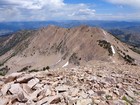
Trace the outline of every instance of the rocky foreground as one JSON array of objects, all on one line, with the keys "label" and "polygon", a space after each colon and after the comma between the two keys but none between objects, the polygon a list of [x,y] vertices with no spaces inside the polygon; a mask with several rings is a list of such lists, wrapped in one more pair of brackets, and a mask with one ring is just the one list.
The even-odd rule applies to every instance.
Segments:
[{"label": "rocky foreground", "polygon": [[61,68],[53,70],[36,72],[28,73],[15,73],[2,77],[0,77],[0,105],[140,105],[140,67],[135,66],[123,65],[119,65],[111,63],[100,62],[96,62],[91,65],[89,65],[80,67],[70,68]]}]

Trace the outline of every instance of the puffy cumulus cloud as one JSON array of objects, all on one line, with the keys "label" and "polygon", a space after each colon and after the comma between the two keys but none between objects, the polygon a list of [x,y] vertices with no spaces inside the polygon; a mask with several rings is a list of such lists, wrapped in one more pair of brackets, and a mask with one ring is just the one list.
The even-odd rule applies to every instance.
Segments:
[{"label": "puffy cumulus cloud", "polygon": [[72,16],[78,15],[79,16],[92,15],[94,15],[95,10],[87,9],[79,9],[79,10],[73,13]]},{"label": "puffy cumulus cloud", "polygon": [[94,14],[95,14],[95,10],[90,8],[88,5],[84,4],[68,4],[64,3],[64,0],[30,0],[1,0],[0,3],[0,21],[17,21],[15,20],[21,21],[19,20],[24,21],[47,20],[56,20],[79,19],[89,19],[93,18]]},{"label": "puffy cumulus cloud", "polygon": [[63,0],[31,0],[33,1],[25,0],[2,0],[0,1],[2,5],[6,5],[13,6],[20,8],[29,9],[41,9],[45,6],[51,7],[50,6],[57,8],[60,7],[64,5]]},{"label": "puffy cumulus cloud", "polygon": [[115,4],[126,5],[127,5],[140,8],[140,0],[105,0],[107,1]]}]

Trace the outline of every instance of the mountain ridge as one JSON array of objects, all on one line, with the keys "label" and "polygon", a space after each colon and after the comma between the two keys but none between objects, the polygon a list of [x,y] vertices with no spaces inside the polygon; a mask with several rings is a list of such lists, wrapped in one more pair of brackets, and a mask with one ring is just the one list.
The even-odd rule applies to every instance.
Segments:
[{"label": "mountain ridge", "polygon": [[[74,20],[68,20],[64,21],[41,21],[23,22],[0,22],[0,36],[9,35],[18,31],[25,30],[37,30],[42,27],[45,27],[52,24],[53,25],[54,25],[65,28],[70,28],[77,27],[81,25],[86,25],[94,27],[100,27],[106,30],[118,38],[122,41],[131,45],[138,46],[139,46],[140,41],[139,43],[140,36],[139,32],[140,22],[138,21],[130,22],[132,21],[108,21],[90,20],[80,20],[82,21]],[[117,30],[119,31],[116,31]]]},{"label": "mountain ridge", "polygon": [[[50,26],[41,28],[41,29],[33,31],[26,32],[26,31],[22,33],[19,32],[17,35],[21,34],[22,37],[20,41],[19,38],[15,39],[17,40],[16,45],[12,47],[9,51],[2,55],[0,59],[1,61],[8,58],[5,63],[4,65],[8,65],[9,69],[10,67],[10,72],[14,72],[16,70],[20,70],[25,67],[32,67],[28,69],[42,69],[43,67],[50,66],[51,68],[58,67],[64,67],[66,66],[71,67],[75,65],[81,65],[85,64],[90,61],[95,60],[99,60],[112,62],[117,63],[126,63],[124,62],[131,64],[139,64],[140,59],[138,54],[134,52],[124,43],[123,43],[116,38],[115,37],[104,30],[100,28],[83,25],[78,27],[70,28],[62,28],[57,26],[51,25]],[[12,39],[12,35],[10,38]]]}]

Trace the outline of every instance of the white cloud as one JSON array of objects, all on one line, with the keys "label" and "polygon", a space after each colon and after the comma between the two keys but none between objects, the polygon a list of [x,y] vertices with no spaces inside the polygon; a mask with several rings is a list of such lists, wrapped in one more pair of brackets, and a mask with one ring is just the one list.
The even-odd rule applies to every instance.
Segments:
[{"label": "white cloud", "polygon": [[126,5],[140,8],[140,0],[105,0],[107,1],[115,4]]},{"label": "white cloud", "polygon": [[79,9],[79,10],[73,13],[72,16],[76,15],[80,16],[79,15],[81,16],[82,15],[92,15],[93,14],[94,16],[95,10],[87,9]]},{"label": "white cloud", "polygon": [[49,6],[50,7],[51,6],[56,8],[60,7],[64,5],[63,0],[33,0],[31,1],[27,0],[3,0],[1,1],[3,5],[9,5],[13,6],[11,5],[18,7],[18,8],[33,9],[41,9],[45,6]]},{"label": "white cloud", "polygon": [[138,20],[138,22],[140,18],[140,14],[138,13],[125,13],[127,14],[121,13],[117,13],[116,15],[112,14],[106,14],[108,13],[104,14],[96,14],[95,17],[97,20],[110,20],[108,21],[112,20],[116,20],[123,21],[121,20],[126,21],[128,20],[129,21],[134,21]]},{"label": "white cloud", "polygon": [[[3,19],[10,21],[21,20],[25,21],[38,20],[55,20],[60,19],[58,20],[69,19],[88,19],[93,18],[95,11],[94,9],[90,9],[90,7],[88,5],[84,4],[68,4],[64,3],[64,0],[31,0],[33,1],[25,0],[1,0],[0,3],[0,8],[1,6],[0,13],[0,21],[5,20]],[[9,17],[11,18],[8,18]]]}]

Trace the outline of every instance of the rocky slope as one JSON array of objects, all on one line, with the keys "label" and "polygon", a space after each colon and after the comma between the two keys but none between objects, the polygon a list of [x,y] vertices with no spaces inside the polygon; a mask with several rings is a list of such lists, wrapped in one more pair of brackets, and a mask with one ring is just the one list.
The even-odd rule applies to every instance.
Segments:
[{"label": "rocky slope", "polygon": [[90,62],[87,66],[78,66],[74,68],[61,68],[44,71],[28,73],[23,72],[21,73],[13,73],[0,78],[0,105],[140,105],[140,67],[127,65],[122,65],[111,63],[95,61],[94,62]]},{"label": "rocky slope", "polygon": [[81,26],[73,28],[68,29],[66,28],[62,28],[54,26],[48,26],[35,31],[19,32],[16,34],[12,36],[2,43],[1,47],[0,48],[3,52],[3,45],[5,50],[6,47],[6,51],[0,56],[0,60],[4,65],[2,69],[5,69],[7,65],[8,67],[9,73],[16,72],[14,71],[31,70],[35,70],[33,69],[41,70],[46,67],[49,66],[50,68],[65,67],[72,67],[78,65],[84,65],[88,62],[95,60],[105,61],[110,62],[119,63],[124,64],[122,63],[127,63],[135,65],[140,63],[140,55],[134,52],[124,43],[123,43],[104,30],[99,28],[86,26]]}]

